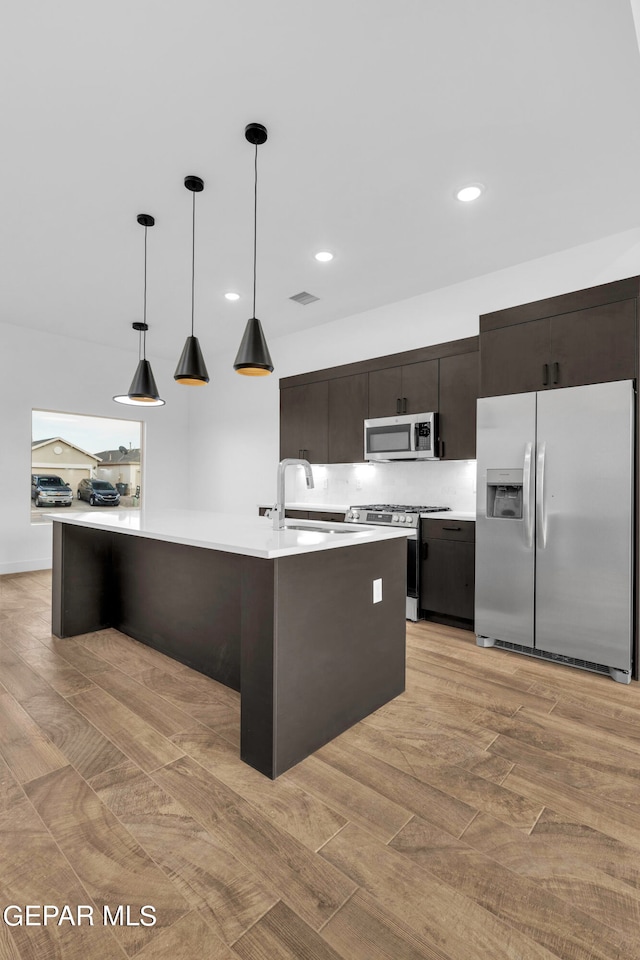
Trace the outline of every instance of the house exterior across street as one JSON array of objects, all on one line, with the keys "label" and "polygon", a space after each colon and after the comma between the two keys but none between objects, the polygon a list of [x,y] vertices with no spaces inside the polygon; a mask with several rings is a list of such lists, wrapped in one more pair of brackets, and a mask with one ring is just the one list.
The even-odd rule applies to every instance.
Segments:
[{"label": "house exterior across street", "polygon": [[114,450],[107,450],[99,451],[96,455],[100,460],[95,476],[100,479],[107,480],[114,484],[123,483],[128,485],[128,494],[135,495],[137,489],[141,484],[140,448],[132,448],[128,449],[121,447]]},{"label": "house exterior across street", "polygon": [[100,460],[100,455],[93,454],[60,437],[56,437],[32,441],[32,473],[50,473],[61,477],[71,488],[75,496],[79,481],[84,478],[97,476],[96,469]]}]

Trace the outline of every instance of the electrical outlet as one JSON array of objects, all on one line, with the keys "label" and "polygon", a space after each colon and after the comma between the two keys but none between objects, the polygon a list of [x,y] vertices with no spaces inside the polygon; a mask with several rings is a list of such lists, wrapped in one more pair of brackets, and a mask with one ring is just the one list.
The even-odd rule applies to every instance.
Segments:
[{"label": "electrical outlet", "polygon": [[377,603],[382,601],[382,578],[373,580],[373,603]]}]

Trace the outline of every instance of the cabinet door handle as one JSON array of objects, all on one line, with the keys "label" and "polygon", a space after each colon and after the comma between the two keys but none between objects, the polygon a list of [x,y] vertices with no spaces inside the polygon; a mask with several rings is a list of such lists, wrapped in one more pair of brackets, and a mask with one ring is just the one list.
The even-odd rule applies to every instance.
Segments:
[{"label": "cabinet door handle", "polygon": [[544,362],[543,367],[543,385],[546,386],[549,384],[549,364]]},{"label": "cabinet door handle", "polygon": [[553,366],[553,383],[556,384],[559,382],[559,363],[554,361]]},{"label": "cabinet door handle", "polygon": [[460,531],[463,529],[459,526],[443,526],[442,530],[453,531]]},{"label": "cabinet door handle", "polygon": [[403,399],[403,406],[402,413],[405,414],[407,413],[407,399],[405,396]]},{"label": "cabinet door handle", "polygon": [[396,406],[396,413],[399,415],[401,412],[401,399],[397,397]]}]

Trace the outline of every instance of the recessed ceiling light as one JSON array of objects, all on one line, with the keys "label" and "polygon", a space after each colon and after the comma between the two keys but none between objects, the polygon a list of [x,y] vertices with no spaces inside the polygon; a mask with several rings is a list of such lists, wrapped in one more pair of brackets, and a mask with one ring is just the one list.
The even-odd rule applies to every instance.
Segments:
[{"label": "recessed ceiling light", "polygon": [[485,188],[483,184],[477,183],[467,185],[456,192],[456,198],[462,202],[469,202],[477,199],[483,192]]},{"label": "recessed ceiling light", "polygon": [[333,259],[333,254],[327,251],[322,251],[315,254],[315,259],[320,262],[327,262]]},{"label": "recessed ceiling light", "polygon": [[231,301],[239,300],[240,296],[240,295],[236,293],[232,292],[225,293],[225,298]]}]

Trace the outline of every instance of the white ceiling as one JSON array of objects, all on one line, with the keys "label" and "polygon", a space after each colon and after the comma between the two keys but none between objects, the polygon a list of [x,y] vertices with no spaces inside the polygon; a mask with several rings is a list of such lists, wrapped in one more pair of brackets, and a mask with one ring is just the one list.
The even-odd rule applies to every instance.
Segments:
[{"label": "white ceiling", "polygon": [[[204,177],[205,191],[197,196],[196,329],[206,355],[236,346],[251,310],[253,148],[243,139],[246,122],[265,123],[270,139],[259,151],[258,313],[269,339],[637,226],[640,219],[640,61],[629,0],[172,0],[28,0],[5,9],[0,44],[0,83],[3,90],[0,224],[1,320],[138,350],[130,322],[141,318],[143,229],[134,219],[139,212],[153,213],[158,223],[149,233],[148,353],[178,358],[190,321],[191,196],[182,185],[186,173]],[[479,180],[489,188],[477,204],[461,204],[452,196],[456,186]],[[287,298],[305,289],[321,299],[304,307]],[[312,256],[319,248],[334,251],[334,262],[319,265]],[[230,288],[243,295],[235,304],[223,299]]]}]

